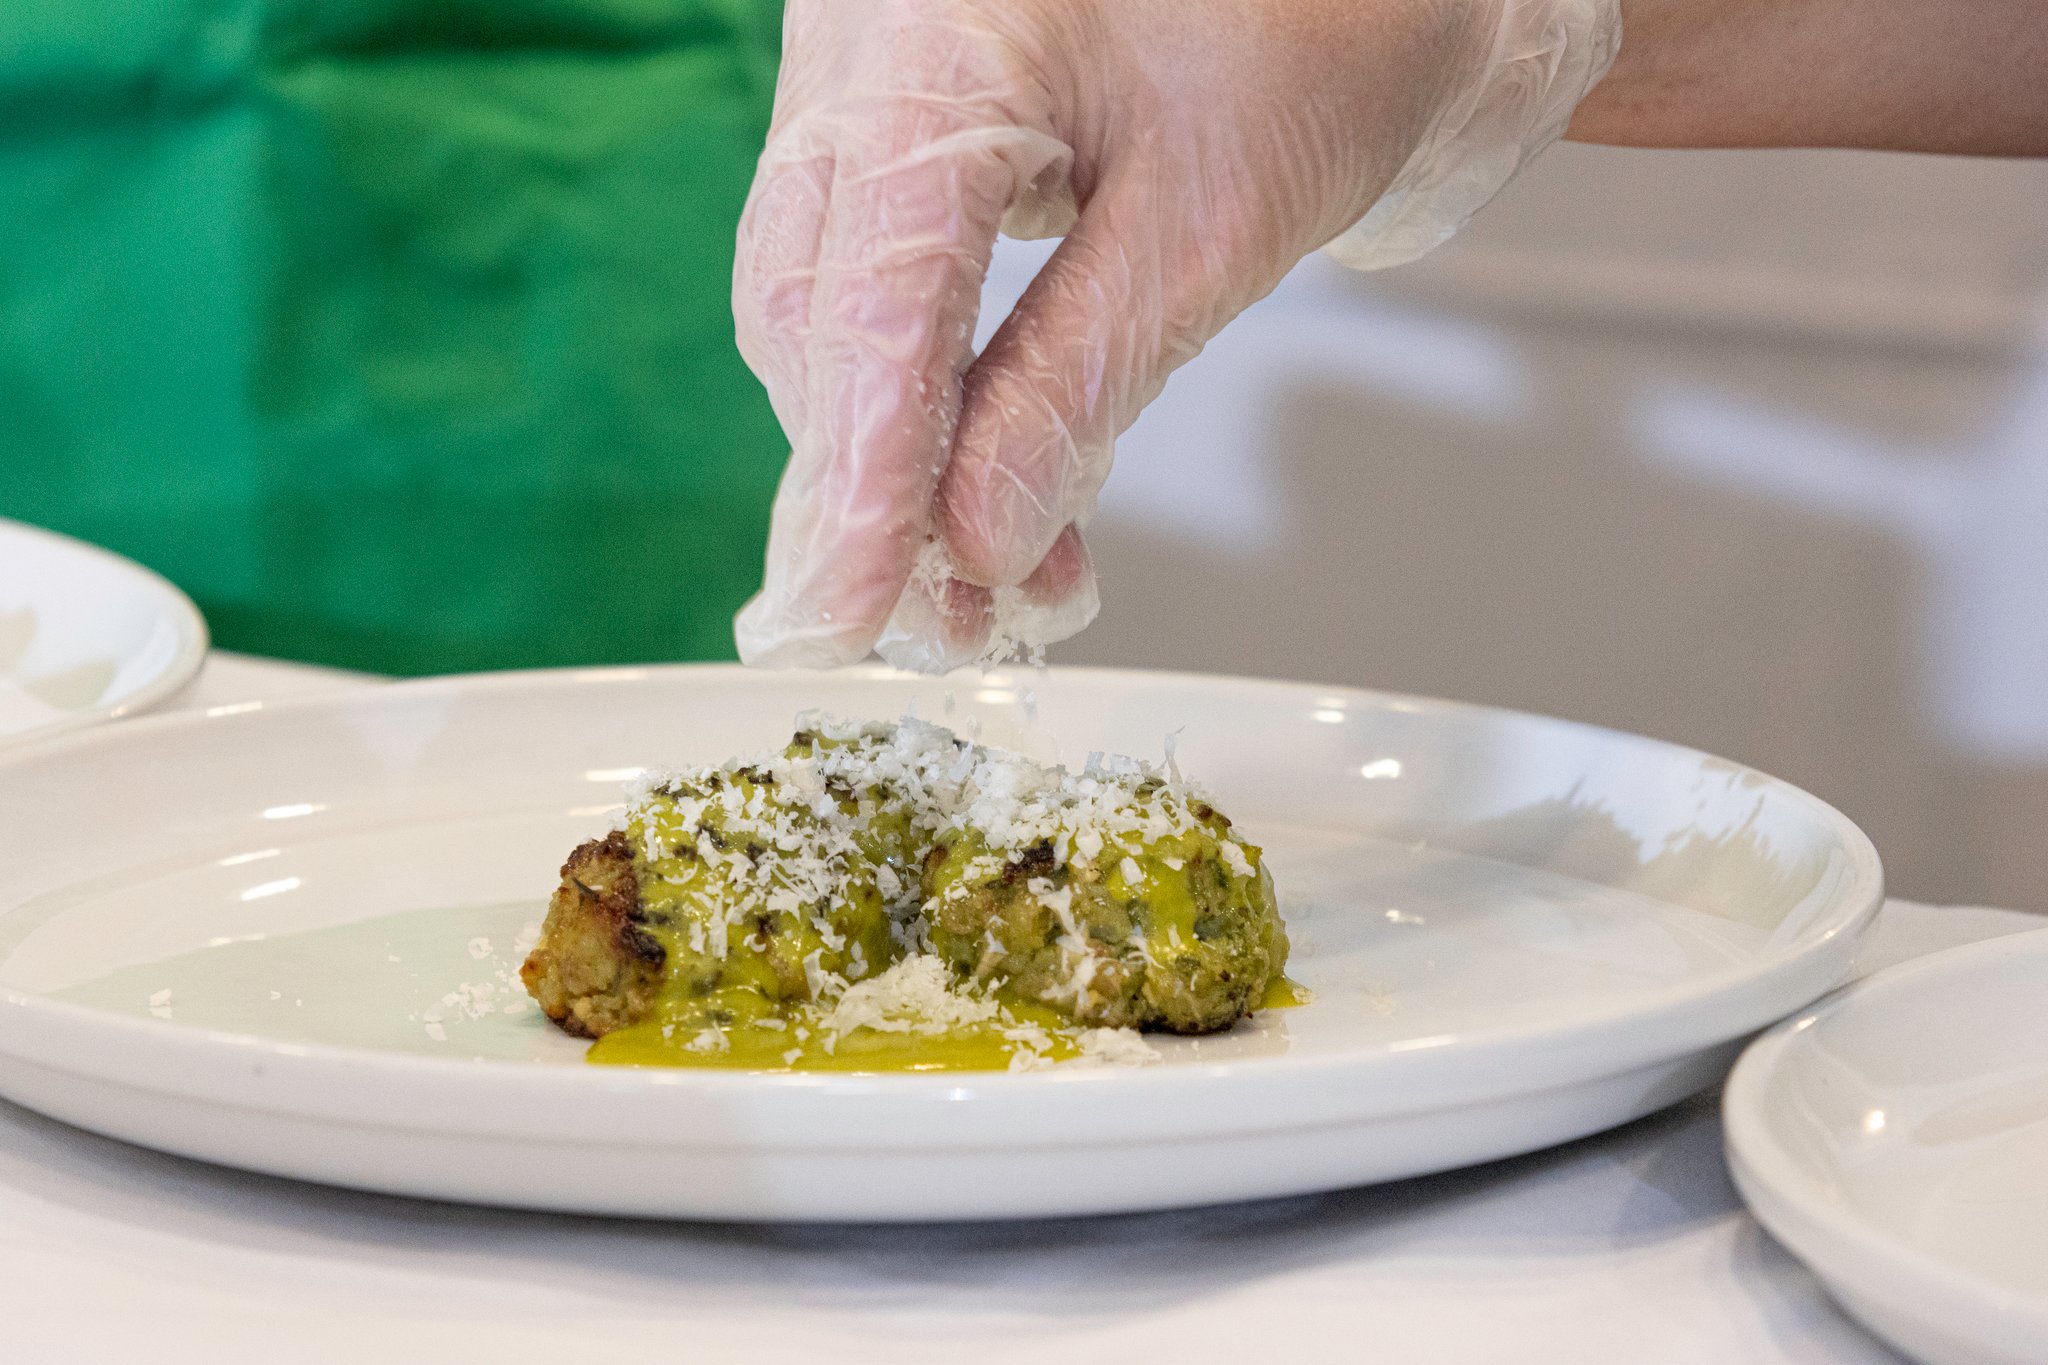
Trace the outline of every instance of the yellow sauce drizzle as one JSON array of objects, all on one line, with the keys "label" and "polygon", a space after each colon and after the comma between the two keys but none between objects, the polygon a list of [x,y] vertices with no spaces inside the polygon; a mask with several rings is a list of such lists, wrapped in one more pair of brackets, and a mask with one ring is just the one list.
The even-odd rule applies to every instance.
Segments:
[{"label": "yellow sauce drizzle", "polygon": [[1297,1008],[1314,1002],[1315,996],[1312,990],[1299,982],[1281,975],[1272,981],[1256,1008],[1262,1010]]},{"label": "yellow sauce drizzle", "polygon": [[[740,999],[722,1001],[737,1019],[721,1031],[726,1047],[717,1050],[690,1046],[703,1032],[694,1022],[668,1023],[657,1017],[607,1035],[590,1046],[586,1061],[597,1065],[696,1067],[768,1072],[932,1072],[1009,1070],[1022,1048],[992,1024],[941,1034],[880,1032],[864,1028],[840,1037],[829,1051],[818,1031],[799,1041],[794,1032],[795,1023],[761,1000],[751,1017]],[[1081,1055],[1081,1050],[1055,1011],[998,993],[1013,1016],[1043,1026],[1052,1039],[1047,1061],[1066,1061]],[[1257,1008],[1265,1010],[1296,1008],[1313,1002],[1314,992],[1297,981],[1279,976],[1269,986]]]},{"label": "yellow sauce drizzle", "polygon": [[[760,1005],[750,1016],[740,1000],[719,1001],[736,1016],[735,1022],[719,1031],[724,1048],[693,1046],[704,1032],[695,1021],[668,1022],[661,1015],[606,1035],[591,1046],[586,1061],[601,1065],[640,1066],[688,1066],[770,1072],[823,1071],[888,1072],[1003,1071],[1027,1048],[1003,1036],[999,1024],[985,1024],[940,1034],[884,1032],[862,1027],[836,1039],[829,1048],[821,1031],[799,1040],[795,1025],[808,1011],[797,1011],[794,1018],[778,1013],[757,995]],[[1040,1025],[1050,1035],[1051,1047],[1040,1055],[1047,1061],[1066,1061],[1081,1055],[1081,1049],[1054,1010],[998,995],[1015,1019]]]}]

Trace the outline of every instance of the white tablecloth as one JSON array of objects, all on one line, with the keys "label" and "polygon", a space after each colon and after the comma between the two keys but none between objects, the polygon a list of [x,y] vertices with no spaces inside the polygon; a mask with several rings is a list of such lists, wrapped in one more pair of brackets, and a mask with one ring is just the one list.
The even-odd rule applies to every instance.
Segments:
[{"label": "white tablecloth", "polygon": [[[1897,1361],[1828,1303],[1814,1280],[1746,1216],[1724,1173],[1715,1101],[1703,1097],[1620,1130],[1547,1153],[1396,1185],[1220,1209],[1045,1223],[894,1228],[764,1227],[640,1223],[452,1207],[339,1191],[218,1169],[105,1140],[0,1102],[0,1363],[140,1362],[169,1365],[518,1361],[975,1362],[1325,1361],[1767,1365]],[[1893,904],[1887,905],[1868,965],[2041,923],[2016,912]],[[350,676],[218,655],[183,705],[194,708],[366,683]]]}]

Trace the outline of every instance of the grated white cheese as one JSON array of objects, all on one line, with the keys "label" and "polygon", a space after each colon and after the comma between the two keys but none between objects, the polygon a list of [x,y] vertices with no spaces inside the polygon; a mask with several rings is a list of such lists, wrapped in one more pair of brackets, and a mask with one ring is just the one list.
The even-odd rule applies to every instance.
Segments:
[{"label": "grated white cheese", "polygon": [[688,1050],[703,1053],[722,1053],[730,1050],[730,1041],[723,1029],[714,1026],[703,1029],[684,1045]]},{"label": "grated white cheese", "polygon": [[1161,1055],[1143,1040],[1142,1036],[1132,1029],[1095,1028],[1083,1031],[1078,1039],[1084,1060],[1106,1065],[1143,1065],[1158,1061]]},{"label": "grated white cheese", "polygon": [[888,1033],[941,1034],[994,1021],[999,1010],[993,1001],[957,988],[946,964],[935,956],[921,954],[904,959],[871,980],[849,986],[820,1021],[820,1027],[836,1039],[861,1028]]}]

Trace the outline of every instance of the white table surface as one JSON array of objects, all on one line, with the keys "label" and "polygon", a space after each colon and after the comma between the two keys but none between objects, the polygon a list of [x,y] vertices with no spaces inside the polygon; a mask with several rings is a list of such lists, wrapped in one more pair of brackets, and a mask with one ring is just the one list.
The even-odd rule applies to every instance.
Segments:
[{"label": "white table surface", "polygon": [[[659,1224],[473,1209],[340,1191],[219,1169],[101,1139],[0,1101],[0,1360],[12,1365],[131,1361],[170,1365],[511,1361],[998,1362],[1302,1361],[1487,1362],[1545,1365],[1897,1362],[1896,1357],[1833,1309],[1814,1280],[1746,1215],[1724,1172],[1715,1100],[1705,1096],[1607,1135],[1495,1165],[1376,1188],[1191,1212],[1020,1224],[863,1228]],[[1869,965],[2042,923],[2015,912],[1889,904]],[[180,706],[196,708],[373,683],[355,676],[217,654]]]}]

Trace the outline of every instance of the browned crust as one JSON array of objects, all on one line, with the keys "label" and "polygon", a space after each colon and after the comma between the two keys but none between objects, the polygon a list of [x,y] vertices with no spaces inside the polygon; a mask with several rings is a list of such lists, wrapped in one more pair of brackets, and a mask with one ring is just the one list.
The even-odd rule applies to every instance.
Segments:
[{"label": "browned crust", "polygon": [[552,898],[539,940],[521,968],[522,980],[547,1017],[573,1036],[595,1038],[639,1020],[651,1007],[658,991],[666,954],[661,946],[642,926],[640,890],[631,847],[623,833],[615,831],[603,839],[585,842],[573,851],[561,869],[561,881]]}]

